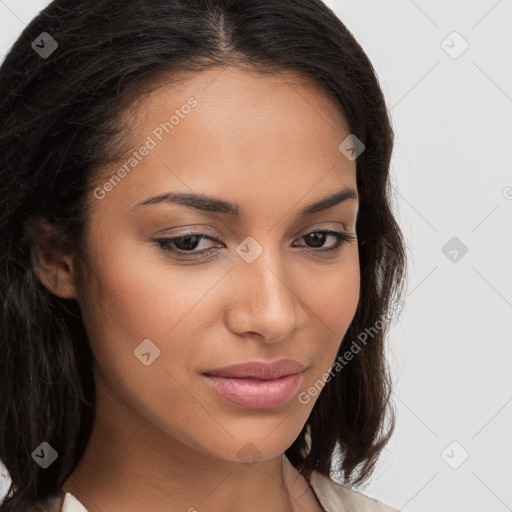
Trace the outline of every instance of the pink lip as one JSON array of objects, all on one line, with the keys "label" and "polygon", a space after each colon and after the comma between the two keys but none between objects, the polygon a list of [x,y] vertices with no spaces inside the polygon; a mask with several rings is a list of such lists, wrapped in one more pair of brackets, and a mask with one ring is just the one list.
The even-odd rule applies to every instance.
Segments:
[{"label": "pink lip", "polygon": [[272,363],[262,362],[253,362],[211,370],[204,372],[208,382],[216,392],[233,402],[249,408],[269,408],[282,406],[288,402],[297,391],[303,380],[304,365],[296,361],[288,360],[280,360]]},{"label": "pink lip", "polygon": [[240,364],[214,369],[207,370],[202,373],[208,375],[224,377],[264,379],[277,379],[281,377],[301,372],[305,369],[305,365],[297,361],[289,359],[282,359],[271,362],[261,361],[257,361]]}]

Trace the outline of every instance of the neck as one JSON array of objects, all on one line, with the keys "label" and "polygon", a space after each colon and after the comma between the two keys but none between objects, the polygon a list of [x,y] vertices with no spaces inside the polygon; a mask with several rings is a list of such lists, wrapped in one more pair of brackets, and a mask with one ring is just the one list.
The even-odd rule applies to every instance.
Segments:
[{"label": "neck", "polygon": [[[79,464],[63,485],[62,490],[72,494],[91,512],[109,510],[167,512],[177,511],[242,512],[260,512],[267,509],[276,512],[292,512],[296,510],[321,510],[313,507],[312,494],[306,481],[283,455],[249,464],[243,462],[221,459],[212,454],[194,449],[159,429],[140,416],[135,414],[112,393],[101,392],[97,387],[97,396],[95,421],[87,447]],[[307,502],[310,508],[303,508],[301,504]]]}]

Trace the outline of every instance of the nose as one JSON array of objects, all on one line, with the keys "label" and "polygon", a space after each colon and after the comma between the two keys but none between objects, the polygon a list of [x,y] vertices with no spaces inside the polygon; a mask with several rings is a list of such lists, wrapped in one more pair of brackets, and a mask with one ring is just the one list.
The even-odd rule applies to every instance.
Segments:
[{"label": "nose", "polygon": [[234,282],[233,287],[238,290],[230,299],[227,320],[228,326],[231,331],[245,337],[258,335],[265,343],[275,343],[290,337],[298,326],[298,322],[302,317],[302,300],[290,279],[290,275],[283,266],[282,260],[277,253],[264,249],[260,256],[250,263],[246,262],[242,258],[236,259],[235,267],[230,273]]}]

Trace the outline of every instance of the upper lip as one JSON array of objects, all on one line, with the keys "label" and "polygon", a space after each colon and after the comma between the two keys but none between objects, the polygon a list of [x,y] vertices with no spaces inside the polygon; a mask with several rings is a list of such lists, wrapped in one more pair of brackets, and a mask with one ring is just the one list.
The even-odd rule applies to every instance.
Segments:
[{"label": "upper lip", "polygon": [[305,365],[297,361],[289,359],[282,359],[271,362],[257,361],[238,364],[225,367],[207,370],[202,373],[213,376],[237,378],[252,378],[266,380],[277,379],[284,376],[295,374],[301,372],[305,369]]}]

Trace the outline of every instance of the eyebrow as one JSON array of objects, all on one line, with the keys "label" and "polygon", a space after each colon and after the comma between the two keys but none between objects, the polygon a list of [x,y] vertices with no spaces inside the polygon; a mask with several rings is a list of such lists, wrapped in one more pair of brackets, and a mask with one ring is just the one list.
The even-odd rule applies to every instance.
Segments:
[{"label": "eyebrow", "polygon": [[[162,203],[172,203],[195,209],[201,211],[226,215],[235,218],[239,218],[241,211],[238,204],[233,203],[217,198],[198,193],[173,193],[171,192],[151,197],[143,201],[136,204],[134,208],[141,206],[152,205]],[[298,213],[297,217],[302,218],[330,208],[348,200],[358,198],[357,192],[351,187],[346,187],[313,203],[301,209]]]}]

